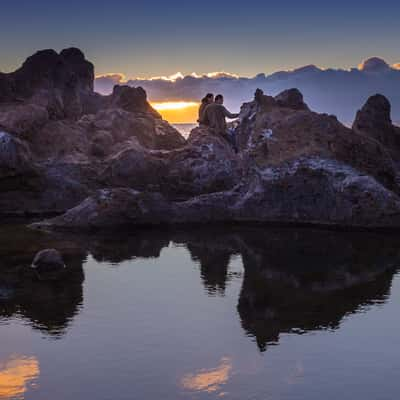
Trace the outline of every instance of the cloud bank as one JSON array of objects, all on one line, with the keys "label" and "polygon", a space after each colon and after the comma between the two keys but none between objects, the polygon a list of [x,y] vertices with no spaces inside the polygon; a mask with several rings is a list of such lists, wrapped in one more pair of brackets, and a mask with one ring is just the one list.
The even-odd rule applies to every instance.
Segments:
[{"label": "cloud bank", "polygon": [[349,70],[335,69],[322,69],[312,65],[306,66],[289,71],[279,71],[267,76],[261,73],[252,78],[242,77],[226,72],[218,72],[201,75],[193,74],[184,76],[180,73],[167,77],[157,77],[149,79],[128,79],[122,74],[109,74],[97,77],[95,81],[95,90],[103,94],[109,94],[115,84],[126,84],[132,86],[141,86],[147,91],[149,99],[156,102],[167,101],[199,101],[207,92],[220,93],[224,94],[226,105],[233,111],[237,111],[242,103],[252,99],[255,89],[260,88],[269,94],[274,95],[285,89],[296,87],[303,93],[305,100],[313,110],[336,115],[344,123],[351,124],[357,111],[370,95],[380,93],[388,97],[392,105],[392,117],[395,122],[400,122],[400,63],[391,66],[380,58],[374,57],[363,62],[357,67]]}]

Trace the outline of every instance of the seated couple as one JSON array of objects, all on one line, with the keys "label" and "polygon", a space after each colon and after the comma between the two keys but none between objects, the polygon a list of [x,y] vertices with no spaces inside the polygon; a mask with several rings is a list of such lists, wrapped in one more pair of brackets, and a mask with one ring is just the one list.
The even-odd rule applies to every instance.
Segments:
[{"label": "seated couple", "polygon": [[217,134],[219,134],[228,140],[237,152],[234,130],[227,127],[226,118],[232,119],[237,118],[240,114],[232,114],[223,106],[224,99],[222,95],[215,96],[215,101],[213,94],[209,93],[202,99],[199,111],[199,117],[198,121],[200,125],[210,128]]}]

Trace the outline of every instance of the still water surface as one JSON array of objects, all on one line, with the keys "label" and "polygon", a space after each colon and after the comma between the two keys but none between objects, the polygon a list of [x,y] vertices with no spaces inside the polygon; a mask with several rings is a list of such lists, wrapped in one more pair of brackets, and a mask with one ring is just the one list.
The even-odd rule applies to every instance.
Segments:
[{"label": "still water surface", "polygon": [[[84,236],[36,233],[14,225],[0,227],[0,399],[94,399],[98,400],[143,399],[339,399],[397,399],[400,387],[400,274],[400,236],[365,233],[338,233],[313,230],[242,228],[166,231],[149,230],[110,236]],[[59,281],[31,275],[27,267],[37,251],[48,247],[60,249],[70,272]]]}]

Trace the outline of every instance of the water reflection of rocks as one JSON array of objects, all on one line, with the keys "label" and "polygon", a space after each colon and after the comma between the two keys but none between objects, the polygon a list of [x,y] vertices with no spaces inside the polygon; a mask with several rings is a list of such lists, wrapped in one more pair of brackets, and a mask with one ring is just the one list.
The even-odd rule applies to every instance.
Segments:
[{"label": "water reflection of rocks", "polygon": [[[229,266],[232,255],[240,255],[243,261],[244,275],[237,308],[243,329],[249,336],[254,337],[260,350],[264,351],[269,343],[277,343],[281,333],[295,332],[299,333],[320,329],[336,329],[347,314],[357,312],[370,304],[384,302],[389,294],[392,279],[400,259],[399,240],[394,236],[369,233],[343,233],[311,230],[244,228],[214,229],[212,234],[207,230],[202,229],[173,231],[145,230],[120,236],[77,236],[31,232],[21,228],[3,227],[0,233],[0,314],[3,319],[16,314],[28,319],[34,327],[53,335],[61,335],[67,328],[69,323],[78,312],[83,301],[82,287],[84,276],[82,265],[90,253],[95,260],[117,264],[122,261],[138,258],[159,257],[162,249],[172,242],[187,247],[193,260],[199,264],[201,278],[208,294],[223,296],[230,277]],[[37,251],[53,246],[62,253],[69,268],[70,274],[61,281],[39,281],[26,270]]]}]

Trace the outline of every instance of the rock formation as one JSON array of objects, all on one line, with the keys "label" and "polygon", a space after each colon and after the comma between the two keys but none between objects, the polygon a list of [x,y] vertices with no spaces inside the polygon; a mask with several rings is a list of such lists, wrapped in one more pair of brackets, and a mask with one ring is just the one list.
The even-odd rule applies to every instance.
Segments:
[{"label": "rock formation", "polygon": [[38,274],[43,275],[50,273],[56,273],[65,271],[66,266],[60,253],[55,249],[45,249],[38,252],[34,258],[31,266]]},{"label": "rock formation", "polygon": [[107,171],[115,169],[115,161],[122,152],[133,148],[139,156],[149,150],[168,150],[182,147],[185,139],[153,109],[147,101],[146,94],[141,88],[117,87],[110,96],[101,96],[93,91],[94,67],[78,49],[67,49],[58,54],[52,50],[40,51],[28,59],[21,68],[12,73],[0,75],[0,215],[33,215],[63,212],[79,203],[96,190],[109,185]]},{"label": "rock formation", "polygon": [[352,129],[345,127],[334,116],[312,112],[297,89],[289,89],[274,97],[257,90],[254,100],[243,105],[236,129],[239,151],[237,155],[224,139],[203,128],[195,128],[187,141],[150,106],[143,89],[117,85],[108,97],[93,93],[93,67],[78,49],[67,49],[58,54],[52,51],[42,51],[28,59],[17,72],[0,75],[0,189],[0,215],[57,213],[62,215],[35,225],[39,227],[69,229],[97,229],[136,225],[224,222],[263,222],[309,224],[377,228],[400,228],[400,191],[398,170],[400,158],[399,128],[393,125],[390,118],[390,104],[382,95],[372,96],[358,113]]}]

